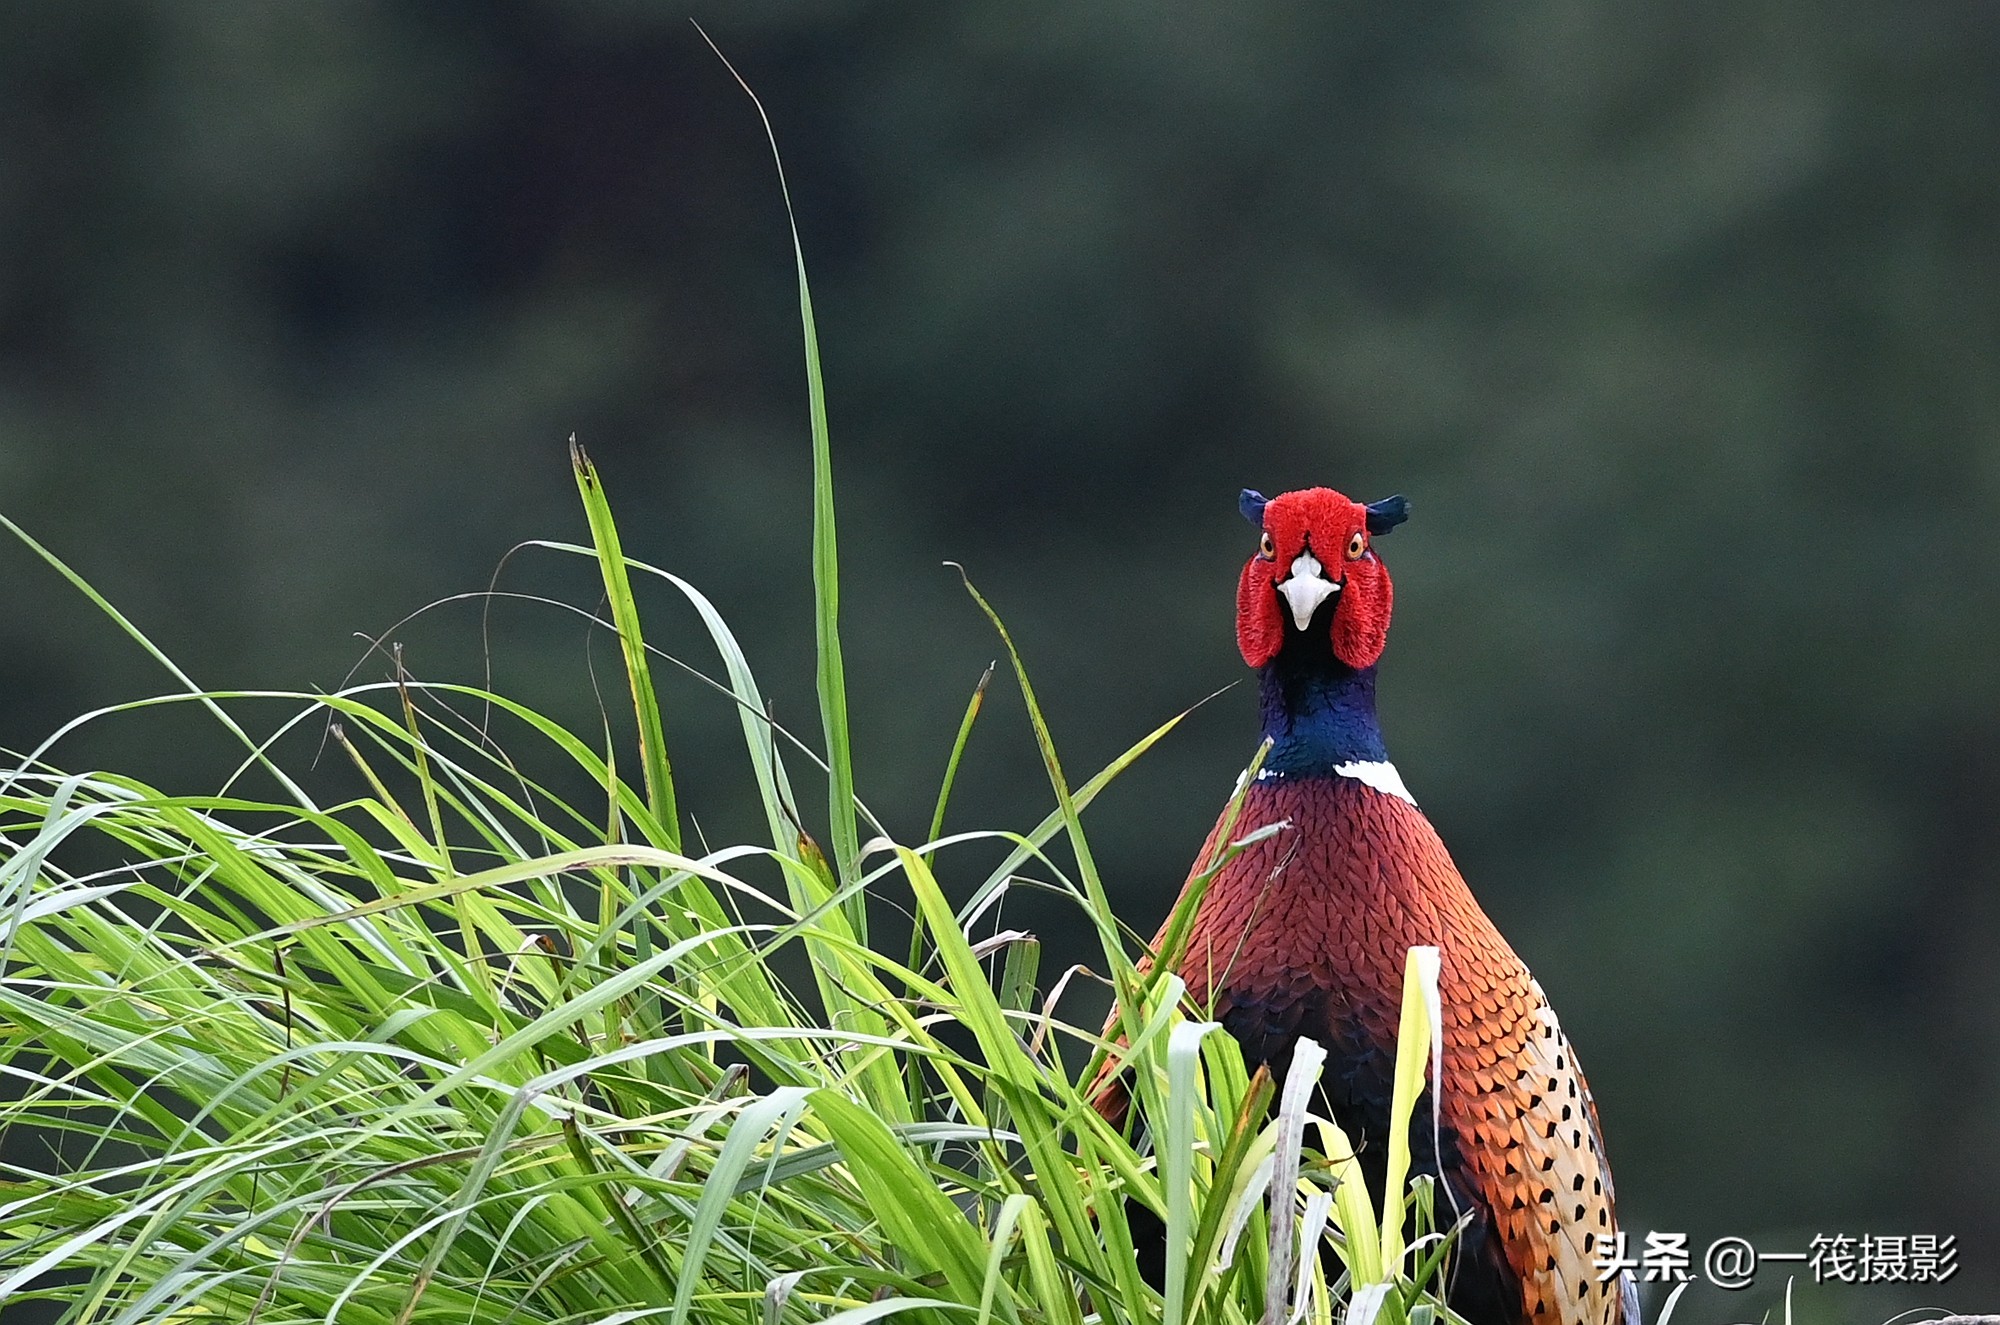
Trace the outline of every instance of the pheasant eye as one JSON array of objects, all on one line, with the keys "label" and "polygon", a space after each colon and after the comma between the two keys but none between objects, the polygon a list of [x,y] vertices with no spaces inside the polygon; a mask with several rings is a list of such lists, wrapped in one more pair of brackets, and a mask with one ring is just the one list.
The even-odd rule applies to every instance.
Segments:
[{"label": "pheasant eye", "polygon": [[1359,559],[1367,549],[1367,541],[1365,533],[1357,530],[1351,537],[1347,546],[1346,553],[1347,559],[1352,560]]},{"label": "pheasant eye", "polygon": [[1259,554],[1263,559],[1270,560],[1275,558],[1275,545],[1269,533],[1265,532],[1260,537]]}]

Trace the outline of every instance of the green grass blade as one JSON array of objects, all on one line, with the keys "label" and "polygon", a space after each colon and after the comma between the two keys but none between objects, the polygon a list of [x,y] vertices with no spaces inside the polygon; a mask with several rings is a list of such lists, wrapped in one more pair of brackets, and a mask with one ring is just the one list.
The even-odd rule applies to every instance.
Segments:
[{"label": "green grass blade", "polygon": [[920,1274],[942,1274],[961,1304],[977,1304],[982,1292],[985,1257],[978,1234],[878,1117],[834,1090],[824,1089],[811,1093],[813,1113],[840,1147],[869,1208],[881,1223],[891,1243],[907,1256]]},{"label": "green grass blade", "polygon": [[1000,1286],[1007,1249],[1017,1233],[1017,1226],[1032,1204],[1032,1199],[1024,1193],[1014,1193],[1004,1200],[994,1222],[979,1302],[978,1325],[988,1325],[992,1318],[994,1302]]},{"label": "green grass blade", "polygon": [[[750,98],[762,123],[779,181],[793,247],[807,377],[813,465],[812,559],[815,609],[816,681],[829,763],[829,818],[834,868],[843,885],[851,882],[859,867],[860,844],[857,825],[844,666],[838,628],[838,565],[832,470],[825,395],[815,321],[802,244],[774,130],[763,105],[749,85],[710,40],[711,48]],[[867,936],[865,910],[857,894],[850,905],[850,925],[858,936]]]},{"label": "green grass blade", "polygon": [[1435,1063],[1434,1055],[1441,1047],[1442,1024],[1439,1009],[1440,952],[1436,947],[1419,946],[1408,949],[1393,1081],[1389,1139],[1380,1242],[1385,1269],[1399,1268],[1403,1256],[1407,1182],[1411,1159],[1409,1143],[1411,1116],[1425,1082],[1426,1063]]},{"label": "green grass blade", "polygon": [[[995,665],[990,662],[975,686],[957,731],[940,787],[926,841],[934,844],[940,837],[951,791],[969,735],[983,705],[984,697],[995,671]],[[922,962],[923,928],[915,925],[912,930],[907,965],[912,969],[920,969]],[[935,867],[935,849],[923,853],[926,867]]]},{"label": "green grass blade", "polygon": [[1136,970],[1111,919],[1112,911],[1081,823],[1078,809],[1023,661],[1002,619],[966,576],[962,567],[958,567],[966,590],[1000,636],[1020,688],[1049,780],[1057,800],[1059,813],[1077,861],[1079,878],[1084,888],[1087,914],[1096,922],[1100,941],[1125,1016],[1136,1017],[1140,990]]},{"label": "green grass blade", "polygon": [[[1018,868],[1036,856],[1040,848],[1062,831],[1065,820],[1059,807],[1017,840],[1010,851],[961,908],[961,915],[974,914],[987,904],[995,890],[1003,886]],[[1080,814],[1114,779],[1177,727],[1192,712],[1191,708],[1162,723],[1114,759],[1073,794],[1073,806]]]},{"label": "green grass blade", "polygon": [[1166,1274],[1163,1325],[1185,1325],[1189,1269],[1200,1271],[1205,1267],[1190,1263],[1195,1227],[1192,1186],[1194,1178],[1195,1112],[1201,1106],[1196,1077],[1204,1037],[1221,1027],[1219,1022],[1182,1023],[1171,1031],[1167,1052],[1169,1080],[1166,1146],[1162,1157],[1167,1210],[1166,1227]]},{"label": "green grass blade", "polygon": [[[698,673],[694,673],[729,696],[737,705],[739,722],[765,811],[774,849],[785,855],[795,851],[794,807],[796,803],[784,763],[776,747],[777,728],[769,716],[763,696],[736,637],[710,599],[687,580],[656,566],[627,556],[626,564],[631,570],[665,580],[689,600],[708,631],[722,661],[729,682],[725,687]],[[552,540],[530,540],[527,545],[575,555],[596,556],[594,549]]]},{"label": "green grass blade", "polygon": [[775,1129],[781,1142],[813,1097],[813,1093],[799,1088],[783,1088],[746,1107],[730,1128],[689,1228],[670,1318],[672,1325],[686,1325],[703,1264],[738,1184],[754,1156],[756,1147]]},{"label": "green grass blade", "polygon": [[650,668],[628,570],[616,526],[596,468],[572,436],[570,457],[600,566],[609,609],[618,637],[637,721],[643,774],[649,808],[663,835],[658,845],[678,852],[681,840],[672,774],[665,743],[663,719]]},{"label": "green grass blade", "polygon": [[[939,790],[926,841],[936,841],[942,833],[945,815],[962,756],[974,724],[980,713],[985,695],[995,673],[996,665],[990,662],[978,681],[970,698],[956,734]],[[934,864],[934,853],[926,853],[926,865]]]},{"label": "green grass blade", "polygon": [[192,678],[127,617],[98,592],[84,577],[4,514],[0,514],[0,524],[66,580],[93,605],[186,688],[186,697],[202,706],[229,732],[251,751],[259,767],[271,775],[285,791],[301,805],[309,806],[311,801],[302,788],[265,754],[262,748],[212,696],[198,687]]},{"label": "green grass blade", "polygon": [[1296,1042],[1293,1058],[1286,1075],[1277,1122],[1278,1132],[1276,1159],[1270,1186],[1270,1247],[1262,1325],[1285,1325],[1298,1239],[1298,1223],[1295,1213],[1300,1165],[1300,1153],[1307,1110],[1327,1056],[1323,1047],[1309,1037],[1302,1037]]},{"label": "green grass blade", "polygon": [[[1240,1212],[1246,1224],[1258,1203],[1257,1169],[1275,1146],[1276,1132],[1260,1126],[1276,1089],[1267,1067],[1260,1067],[1241,1095],[1237,1113],[1215,1168],[1209,1195],[1193,1240],[1192,1264],[1205,1268],[1221,1260],[1225,1239],[1238,1229],[1233,1226]],[[1189,1315],[1201,1309],[1203,1294],[1218,1286],[1206,1275],[1193,1286]],[[1252,1256],[1249,1276],[1252,1282],[1261,1282],[1255,1273],[1262,1261]],[[1237,1053],[1237,1069],[1240,1076],[1241,1056]]]}]

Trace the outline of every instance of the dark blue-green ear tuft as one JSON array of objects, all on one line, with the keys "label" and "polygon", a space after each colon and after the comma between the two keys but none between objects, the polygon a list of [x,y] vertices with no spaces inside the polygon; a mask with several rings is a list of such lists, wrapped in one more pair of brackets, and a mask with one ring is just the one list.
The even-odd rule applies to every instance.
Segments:
[{"label": "dark blue-green ear tuft", "polygon": [[1261,529],[1263,520],[1263,512],[1268,500],[1264,495],[1254,490],[1245,488],[1239,494],[1239,509],[1245,519]]},{"label": "dark blue-green ear tuft", "polygon": [[1386,534],[1409,518],[1409,501],[1405,496],[1399,494],[1365,505],[1368,534],[1375,536]]}]

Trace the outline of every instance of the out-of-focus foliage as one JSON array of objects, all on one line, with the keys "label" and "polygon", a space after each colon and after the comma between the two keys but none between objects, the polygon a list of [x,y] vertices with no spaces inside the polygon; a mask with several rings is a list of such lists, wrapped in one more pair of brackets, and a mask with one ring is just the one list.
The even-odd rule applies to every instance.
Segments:
[{"label": "out-of-focus foliage", "polygon": [[[816,280],[840,485],[856,762],[865,799],[915,836],[966,694],[994,646],[940,559],[966,561],[1015,628],[1066,750],[1090,765],[1242,671],[1228,636],[1241,485],[1409,492],[1417,516],[1384,547],[1400,592],[1382,699],[1395,758],[1486,901],[1563,1009],[1602,1103],[1628,1224],[1801,1251],[1813,1232],[1956,1233],[1963,1270],[1944,1290],[1824,1291],[1814,1307],[1856,1321],[1926,1300],[1972,1309],[2000,1294],[2000,983],[2000,667],[2000,12],[1990,4],[1322,6],[762,3],[692,7],[772,110]],[[0,13],[0,505],[78,565],[207,685],[335,685],[404,610],[484,585],[517,539],[575,535],[561,443],[577,430],[621,488],[628,551],[686,574],[718,599],[786,714],[812,714],[811,605],[796,575],[808,537],[806,429],[789,253],[756,117],[677,7],[633,3],[303,7],[130,1]],[[1137,927],[1159,917],[1253,740],[1252,702],[1241,687],[1212,705],[1093,811],[1099,859]],[[16,554],[0,587],[0,745],[22,747],[79,709],[165,684],[64,588]],[[969,822],[1022,822],[1045,807],[1030,742],[1001,705],[975,735],[959,785]],[[501,604],[511,686],[591,711],[575,619]],[[181,732],[122,726],[60,752],[172,783],[213,781]],[[395,633],[425,676],[477,671],[479,606],[446,607]],[[722,750],[736,719],[719,707],[679,735],[689,815],[726,839],[746,809],[702,790],[702,749]]]}]

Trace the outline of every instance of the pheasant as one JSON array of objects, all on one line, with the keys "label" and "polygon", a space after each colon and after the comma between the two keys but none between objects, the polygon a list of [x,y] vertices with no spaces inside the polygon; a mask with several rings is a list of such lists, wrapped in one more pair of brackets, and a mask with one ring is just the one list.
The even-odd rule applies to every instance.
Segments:
[{"label": "pheasant", "polygon": [[[1408,518],[1403,496],[1364,505],[1323,487],[1271,497],[1244,490],[1240,509],[1262,535],[1238,582],[1236,626],[1241,655],[1259,674],[1263,730],[1273,744],[1245,795],[1233,838],[1270,824],[1285,825],[1228,862],[1202,897],[1177,966],[1192,1001],[1238,1040],[1249,1063],[1283,1074],[1302,1035],[1328,1050],[1321,1099],[1350,1138],[1379,1205],[1385,1175],[1394,1052],[1406,950],[1417,944],[1439,948],[1443,1054],[1436,1145],[1429,1127],[1412,1128],[1412,1170],[1441,1177],[1440,1218],[1466,1217],[1444,1290],[1451,1306],[1474,1325],[1640,1325],[1631,1274],[1604,1283],[1596,1263],[1617,1245],[1613,1190],[1595,1107],[1574,1053],[1542,989],[1481,908],[1385,752],[1375,706],[1376,667],[1391,619],[1391,579],[1373,543]],[[1109,1067],[1096,1096],[1098,1110],[1122,1123],[1128,1097]],[[1198,875],[1222,846],[1219,822],[1195,863]]]}]

